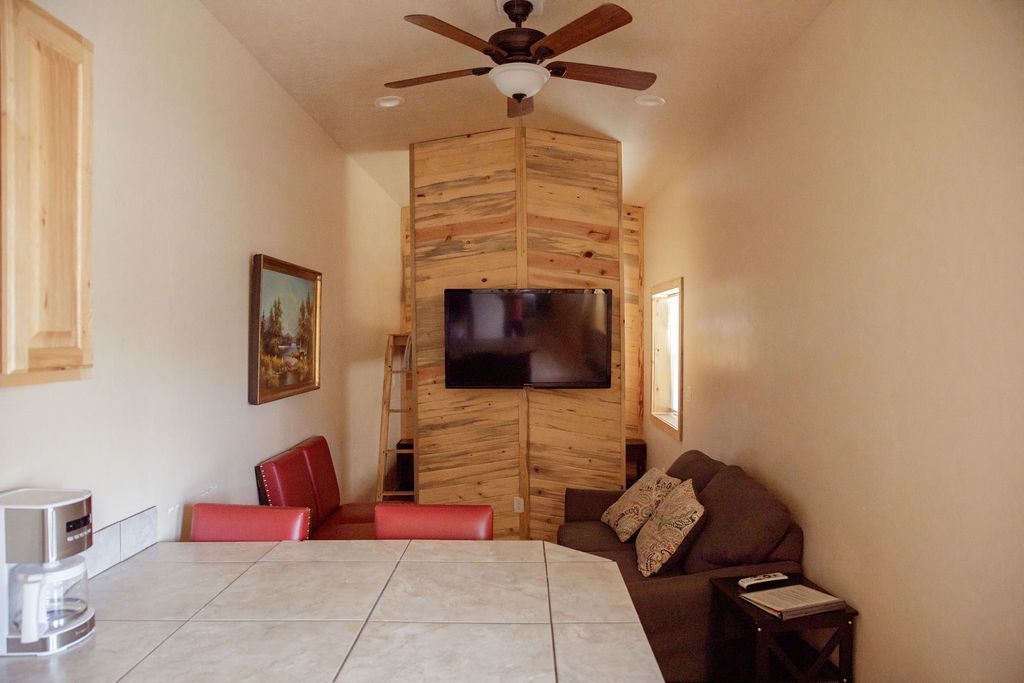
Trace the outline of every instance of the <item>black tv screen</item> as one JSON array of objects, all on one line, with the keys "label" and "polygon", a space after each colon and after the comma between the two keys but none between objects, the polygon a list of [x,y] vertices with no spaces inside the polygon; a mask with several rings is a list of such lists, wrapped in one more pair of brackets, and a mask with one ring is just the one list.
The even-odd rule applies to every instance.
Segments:
[{"label": "black tv screen", "polygon": [[548,388],[606,388],[611,386],[611,341],[612,295],[609,289],[447,289],[444,294],[445,326],[445,386],[451,388],[520,388],[527,385]]}]

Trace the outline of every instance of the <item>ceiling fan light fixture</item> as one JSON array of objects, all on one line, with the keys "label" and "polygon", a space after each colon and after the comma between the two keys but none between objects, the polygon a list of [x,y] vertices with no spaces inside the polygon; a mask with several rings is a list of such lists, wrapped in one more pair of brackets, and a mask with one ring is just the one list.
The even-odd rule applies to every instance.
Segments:
[{"label": "ceiling fan light fixture", "polygon": [[537,94],[550,77],[550,72],[545,68],[535,64],[523,62],[514,62],[496,66],[487,74],[501,93],[508,97],[516,99],[530,98]]}]

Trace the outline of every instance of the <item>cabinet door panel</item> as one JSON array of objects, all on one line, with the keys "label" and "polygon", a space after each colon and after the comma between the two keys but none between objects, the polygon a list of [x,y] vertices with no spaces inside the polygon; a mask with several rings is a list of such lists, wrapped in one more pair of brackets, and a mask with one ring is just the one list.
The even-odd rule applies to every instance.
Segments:
[{"label": "cabinet door panel", "polygon": [[2,155],[2,229],[0,233],[0,331],[0,384],[52,380],[54,372],[91,367],[90,264],[91,45],[79,35],[25,0],[3,0],[2,32],[2,82],[3,120],[0,136]]}]

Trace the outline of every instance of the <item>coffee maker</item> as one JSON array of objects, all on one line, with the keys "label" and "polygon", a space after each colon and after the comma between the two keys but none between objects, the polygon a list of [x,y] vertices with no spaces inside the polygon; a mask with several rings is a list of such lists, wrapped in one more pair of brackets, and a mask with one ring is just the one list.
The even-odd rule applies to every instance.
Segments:
[{"label": "coffee maker", "polygon": [[86,566],[82,553],[92,545],[91,492],[83,490],[39,489],[23,488],[0,493],[0,599],[0,656],[19,655],[47,655],[60,651],[88,637],[95,628],[94,609],[89,606]]}]

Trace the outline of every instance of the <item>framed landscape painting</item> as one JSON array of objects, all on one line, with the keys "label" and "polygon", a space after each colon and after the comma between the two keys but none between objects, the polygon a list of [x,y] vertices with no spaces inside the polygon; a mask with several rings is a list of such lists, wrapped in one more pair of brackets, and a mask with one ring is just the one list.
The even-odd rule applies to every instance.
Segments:
[{"label": "framed landscape painting", "polygon": [[249,370],[248,403],[256,405],[317,389],[320,385],[320,339],[321,273],[257,253],[252,260],[250,299]]}]

